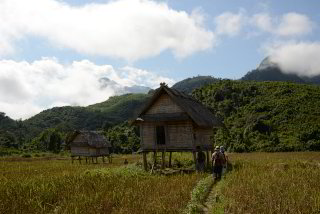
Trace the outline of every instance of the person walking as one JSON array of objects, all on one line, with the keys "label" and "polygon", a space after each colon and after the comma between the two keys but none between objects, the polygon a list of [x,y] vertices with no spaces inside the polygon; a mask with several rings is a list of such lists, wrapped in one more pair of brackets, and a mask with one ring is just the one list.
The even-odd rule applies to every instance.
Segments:
[{"label": "person walking", "polygon": [[200,146],[197,146],[197,159],[196,168],[198,172],[204,172],[205,170],[205,160],[206,156],[205,155],[201,149]]},{"label": "person walking", "polygon": [[222,170],[222,175],[225,175],[226,171],[227,171],[228,157],[225,151],[224,146],[220,146],[220,151],[223,156],[224,160],[224,164]]},{"label": "person walking", "polygon": [[220,151],[220,147],[218,146],[215,147],[215,151],[212,155],[213,174],[213,176],[215,179],[216,180],[220,180],[222,175],[222,169],[225,163],[225,160],[223,155]]}]

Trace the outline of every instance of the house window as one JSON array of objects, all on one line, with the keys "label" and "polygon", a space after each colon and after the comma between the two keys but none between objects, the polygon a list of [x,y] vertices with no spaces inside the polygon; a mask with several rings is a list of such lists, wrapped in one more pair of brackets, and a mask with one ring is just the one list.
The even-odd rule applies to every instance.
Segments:
[{"label": "house window", "polygon": [[156,136],[157,144],[160,145],[164,145],[165,143],[165,127],[163,126],[156,126]]}]

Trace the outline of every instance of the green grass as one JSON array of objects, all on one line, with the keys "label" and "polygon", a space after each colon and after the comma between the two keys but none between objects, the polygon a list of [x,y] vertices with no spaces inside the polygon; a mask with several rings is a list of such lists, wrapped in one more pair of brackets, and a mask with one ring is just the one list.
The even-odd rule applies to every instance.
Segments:
[{"label": "green grass", "polygon": [[[112,164],[105,163],[95,164],[80,164],[76,161],[73,165],[69,159],[61,158],[48,158],[44,157],[34,158],[0,158],[0,213],[176,213],[184,210],[191,196],[190,193],[199,180],[204,176],[200,174],[165,176],[153,175],[145,172],[134,164],[136,161],[140,160],[141,156],[126,155],[128,156],[115,156]],[[124,158],[128,159],[129,165],[123,165]]]}]

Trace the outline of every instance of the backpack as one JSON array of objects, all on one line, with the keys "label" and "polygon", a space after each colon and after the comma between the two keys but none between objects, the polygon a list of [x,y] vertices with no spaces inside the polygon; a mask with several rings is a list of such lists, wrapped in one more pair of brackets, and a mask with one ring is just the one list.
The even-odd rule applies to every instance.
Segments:
[{"label": "backpack", "polygon": [[221,152],[216,152],[214,156],[214,165],[217,166],[223,166],[224,162],[224,159],[223,154],[219,153]]}]

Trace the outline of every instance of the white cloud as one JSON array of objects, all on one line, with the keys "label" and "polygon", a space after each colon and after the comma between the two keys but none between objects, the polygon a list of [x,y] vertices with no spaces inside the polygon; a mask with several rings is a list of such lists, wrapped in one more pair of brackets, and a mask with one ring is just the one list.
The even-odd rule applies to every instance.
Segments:
[{"label": "white cloud", "polygon": [[243,27],[246,23],[247,21],[247,17],[244,10],[241,10],[237,13],[226,12],[218,16],[214,19],[214,21],[216,24],[216,33],[220,35],[223,35],[234,36],[238,35]]},{"label": "white cloud", "polygon": [[270,60],[275,63],[277,63],[284,72],[297,74],[300,76],[307,76],[311,77],[313,76],[320,75],[320,42],[290,42],[283,44],[280,43],[271,45],[265,47],[266,54],[270,56]]},{"label": "white cloud", "polygon": [[87,60],[75,61],[71,64],[66,65],[60,64],[55,58],[45,58],[31,63],[23,61],[19,62],[11,60],[0,60],[0,110],[6,113],[11,117],[16,119],[21,118],[27,118],[47,108],[56,106],[69,105],[77,105],[84,106],[107,100],[111,96],[123,91],[125,86],[129,86],[140,85],[154,88],[159,86],[159,83],[165,81],[170,85],[174,84],[174,80],[154,74],[148,71],[132,67],[126,67],[119,69],[115,69],[110,65],[97,65]]},{"label": "white cloud", "polygon": [[292,12],[284,14],[280,17],[272,17],[269,14],[265,13],[256,14],[252,17],[251,22],[258,28],[263,31],[271,33],[277,36],[299,36],[307,34],[311,32],[314,24],[312,22],[308,17],[308,16],[301,14]]},{"label": "white cloud", "polygon": [[[292,12],[284,14],[281,16],[272,16],[268,13],[258,13],[251,16],[247,15],[245,10],[240,9],[238,13],[225,12],[215,18],[214,21],[216,25],[216,29],[215,32],[219,35],[223,35],[234,36],[239,35],[241,31],[244,31],[244,29],[249,29],[249,34],[254,35],[260,33],[270,33],[275,36],[280,37],[293,37],[305,35],[312,32],[314,24],[307,15]],[[254,33],[251,31],[255,31]]]},{"label": "white cloud", "polygon": [[14,52],[14,45],[17,40],[30,36],[42,37],[46,39],[56,47],[72,49],[80,53],[120,58],[132,61],[157,55],[163,51],[169,49],[178,57],[184,57],[199,51],[210,49],[215,43],[215,37],[213,33],[203,27],[204,17],[199,9],[191,15],[183,11],[179,11],[169,8],[167,4],[149,0],[124,0],[110,1],[103,4],[96,4],[92,3],[81,6],[72,6],[57,0],[30,0],[26,1],[16,0],[0,0],[0,54],[6,54]]}]

